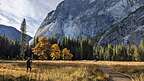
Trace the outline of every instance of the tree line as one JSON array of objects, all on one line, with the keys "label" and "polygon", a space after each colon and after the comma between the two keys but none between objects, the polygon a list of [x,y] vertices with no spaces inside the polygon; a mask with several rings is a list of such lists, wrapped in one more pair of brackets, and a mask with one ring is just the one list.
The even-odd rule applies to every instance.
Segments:
[{"label": "tree line", "polygon": [[112,45],[110,44],[106,46],[96,46],[94,49],[94,54],[96,59],[101,60],[105,60],[112,61],[110,60],[115,61],[144,61],[144,40],[142,40],[139,45],[133,44],[125,45],[121,44],[117,45]]},{"label": "tree line", "polygon": [[[36,41],[34,45],[30,47],[28,46],[26,49],[24,58],[30,57],[33,55],[34,58],[33,59],[54,60],[93,60],[118,61],[144,61],[144,40],[141,41],[139,45],[133,44],[126,45],[122,44],[115,45],[109,44],[104,46],[96,45],[93,44],[93,41],[89,40],[80,39],[76,40],[68,38],[65,37],[60,40],[62,41],[59,41],[54,38],[48,38],[42,37],[35,40]],[[20,44],[18,41],[14,41],[10,40],[4,36],[0,36],[0,58],[3,59],[20,59]]]},{"label": "tree line", "polygon": [[[53,59],[50,57],[53,57],[49,52],[53,51],[51,49],[51,48],[54,44],[54,48],[55,46],[58,50],[57,49],[58,53],[58,54],[56,54],[60,56],[55,57],[57,58],[60,57],[62,58],[58,58],[61,60],[65,58],[66,57],[70,59],[75,60],[92,60],[94,59],[93,54],[93,45],[90,40],[82,39],[72,39],[65,37],[64,37],[59,41],[55,38],[54,37],[47,39],[48,38],[43,38],[46,39],[47,43],[43,44],[45,46],[41,46],[45,48],[46,48],[47,52],[46,53],[41,51],[43,54],[47,54],[43,57],[49,57],[46,59],[50,59],[48,60]],[[40,47],[39,43],[40,45],[40,40],[37,40],[40,38],[36,38],[35,41],[34,46],[33,44],[34,49],[33,50],[34,54],[34,58],[38,56],[39,57],[41,57],[37,54],[42,54],[38,52],[38,49]],[[65,55],[67,55],[67,53],[68,53],[72,54],[70,56],[72,58],[69,58],[69,56],[64,56]],[[64,54],[64,55],[61,55],[59,54]],[[49,41],[49,45],[48,43]],[[35,49],[36,47],[37,49]],[[46,56],[47,55],[49,56]]]},{"label": "tree line", "polygon": [[19,57],[20,49],[19,50],[20,47],[19,42],[10,40],[6,37],[4,36],[0,36],[0,58],[3,59],[11,59],[18,58]]},{"label": "tree line", "polygon": [[[62,53],[63,52],[59,50],[67,49],[68,50],[69,48],[69,51],[72,55],[73,57],[70,59],[75,60],[97,60],[114,61],[144,61],[144,40],[141,41],[139,45],[134,44],[130,44],[126,45],[122,44],[114,45],[110,44],[103,46],[98,45],[94,44],[92,40],[82,39],[72,39],[64,37],[65,38],[63,38],[59,41],[58,42],[55,38],[51,38],[46,41],[49,41],[49,45],[48,43],[46,44],[42,44],[46,46],[43,48],[47,48],[47,52],[46,53],[50,52],[52,45],[54,45],[53,48],[55,48],[55,49],[58,54],[52,54],[52,56],[50,55],[51,53],[48,54],[48,56],[43,56],[46,57],[48,58],[46,59],[51,59],[49,58],[54,57],[56,59],[63,59],[59,57],[61,57],[60,53]],[[45,50],[44,52],[41,53],[45,54]],[[37,54],[39,54],[38,51]],[[59,56],[54,56],[57,55]],[[36,45],[37,47],[37,44]]]},{"label": "tree line", "polygon": [[[0,59],[11,60],[20,60],[21,58],[20,52],[21,46],[20,42],[18,41],[10,40],[6,37],[4,36],[0,36]],[[25,54],[23,58],[26,59],[28,58],[26,57],[31,57],[32,53],[33,55],[31,48],[32,47],[26,46],[26,50],[24,52]]]}]

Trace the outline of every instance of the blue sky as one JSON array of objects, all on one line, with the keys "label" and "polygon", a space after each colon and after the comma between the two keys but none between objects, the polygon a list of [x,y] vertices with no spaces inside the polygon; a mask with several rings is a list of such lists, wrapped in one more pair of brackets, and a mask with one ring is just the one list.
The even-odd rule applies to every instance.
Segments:
[{"label": "blue sky", "polygon": [[50,11],[55,9],[56,7],[62,0],[0,0],[0,24],[2,24],[15,27],[16,28],[19,30],[20,29],[20,25],[24,17],[25,19],[26,17],[27,23],[27,34],[32,35],[30,36],[34,36],[35,33],[41,23],[46,16],[49,11],[50,13]]}]

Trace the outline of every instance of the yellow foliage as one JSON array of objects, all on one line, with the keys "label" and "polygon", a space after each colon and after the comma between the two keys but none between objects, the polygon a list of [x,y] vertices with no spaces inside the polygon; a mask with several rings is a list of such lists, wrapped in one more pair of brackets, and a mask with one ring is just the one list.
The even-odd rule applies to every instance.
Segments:
[{"label": "yellow foliage", "polygon": [[48,59],[50,57],[53,59],[51,60],[56,60],[61,58],[61,56],[63,60],[64,59],[68,60],[72,59],[73,55],[69,52],[71,51],[66,48],[65,47],[62,51],[62,54],[59,46],[58,44],[49,45],[51,44],[49,43],[47,38],[43,37],[42,37],[38,39],[38,44],[32,49],[33,53],[37,55],[39,58],[40,59],[45,60],[43,59]]},{"label": "yellow foliage", "polygon": [[38,41],[38,44],[32,49],[33,53],[37,55],[39,58],[40,59],[47,59],[47,58],[49,55],[50,43],[49,43],[47,38],[43,37],[40,37]]},{"label": "yellow foliage", "polygon": [[53,44],[51,47],[51,52],[50,56],[52,57],[52,60],[60,59],[60,54],[61,52],[59,47],[58,44]]},{"label": "yellow foliage", "polygon": [[65,47],[62,51],[62,58],[66,60],[68,60],[72,59],[73,55],[69,52],[71,51],[66,48]]}]

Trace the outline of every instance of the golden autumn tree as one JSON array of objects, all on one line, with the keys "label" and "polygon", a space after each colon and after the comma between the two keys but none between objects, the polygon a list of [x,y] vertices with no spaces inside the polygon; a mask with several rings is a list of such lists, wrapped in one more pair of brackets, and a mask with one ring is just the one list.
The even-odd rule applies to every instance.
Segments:
[{"label": "golden autumn tree", "polygon": [[60,59],[61,54],[60,56],[61,52],[60,49],[58,45],[59,44],[53,44],[51,47],[51,54],[50,55],[53,61],[54,60]]},{"label": "golden autumn tree", "polygon": [[45,37],[40,37],[38,40],[38,44],[32,49],[33,53],[37,55],[39,59],[45,60],[49,58],[50,54],[50,45],[51,47],[50,43],[49,43],[47,38]]},{"label": "golden autumn tree", "polygon": [[65,47],[62,51],[62,59],[67,60],[68,60],[72,59],[73,55],[74,54],[72,54],[69,52],[71,51],[66,48]]}]

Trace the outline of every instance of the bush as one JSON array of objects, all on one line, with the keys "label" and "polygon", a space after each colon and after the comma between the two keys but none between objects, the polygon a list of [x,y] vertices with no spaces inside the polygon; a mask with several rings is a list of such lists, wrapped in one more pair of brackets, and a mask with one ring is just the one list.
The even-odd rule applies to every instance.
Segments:
[{"label": "bush", "polygon": [[65,47],[62,51],[62,59],[67,60],[68,60],[72,59],[73,55],[74,54],[72,54],[69,52],[71,51],[66,48]]},{"label": "bush", "polygon": [[60,49],[58,45],[59,44],[53,44],[51,47],[51,52],[50,56],[51,56],[53,61],[54,60],[60,59],[61,54],[60,56],[61,52]]}]

